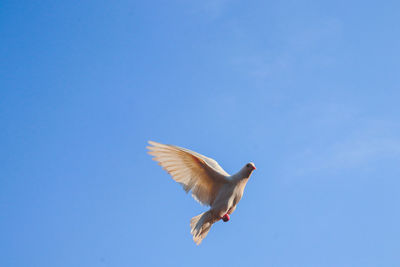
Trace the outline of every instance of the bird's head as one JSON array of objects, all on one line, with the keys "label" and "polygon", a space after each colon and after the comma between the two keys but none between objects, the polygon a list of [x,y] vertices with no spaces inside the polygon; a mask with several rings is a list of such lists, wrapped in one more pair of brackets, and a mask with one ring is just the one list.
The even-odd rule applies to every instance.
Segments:
[{"label": "bird's head", "polygon": [[254,164],[255,163],[249,162],[251,163],[247,163],[242,169],[242,173],[243,173],[245,177],[250,177],[251,174],[256,168]]}]

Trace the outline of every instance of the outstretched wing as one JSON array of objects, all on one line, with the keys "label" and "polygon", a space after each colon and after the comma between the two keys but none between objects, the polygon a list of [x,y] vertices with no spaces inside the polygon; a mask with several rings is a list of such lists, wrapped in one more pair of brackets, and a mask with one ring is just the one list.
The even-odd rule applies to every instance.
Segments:
[{"label": "outstretched wing", "polygon": [[192,191],[192,196],[198,201],[204,205],[212,205],[221,186],[228,181],[227,177],[229,176],[216,161],[200,154],[187,149],[171,145],[166,145],[151,141],[149,141],[150,146],[146,147],[149,149],[149,154],[154,156],[153,160],[157,161],[172,177],[177,182],[181,184],[186,192]]}]

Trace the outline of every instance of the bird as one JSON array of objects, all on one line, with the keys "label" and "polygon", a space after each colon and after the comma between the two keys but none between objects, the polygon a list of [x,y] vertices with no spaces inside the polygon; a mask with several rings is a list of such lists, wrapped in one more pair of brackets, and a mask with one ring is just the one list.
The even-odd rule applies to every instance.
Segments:
[{"label": "bird", "polygon": [[163,144],[152,141],[147,141],[151,146],[147,146],[148,152],[159,165],[170,174],[173,179],[180,184],[187,193],[191,191],[193,198],[203,205],[211,207],[209,210],[193,217],[190,221],[191,232],[194,242],[199,246],[210,230],[212,225],[220,220],[225,222],[229,221],[231,215],[235,210],[239,201],[241,200],[246,185],[251,175],[256,168],[254,163],[250,162],[245,165],[235,174],[229,175],[215,160],[185,148],[173,145]]}]

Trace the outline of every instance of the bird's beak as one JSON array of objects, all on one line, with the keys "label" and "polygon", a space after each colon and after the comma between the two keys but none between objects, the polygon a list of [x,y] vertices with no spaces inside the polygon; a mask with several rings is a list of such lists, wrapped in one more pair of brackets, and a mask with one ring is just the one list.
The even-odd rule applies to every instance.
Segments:
[{"label": "bird's beak", "polygon": [[253,170],[256,170],[256,168],[257,167],[253,166]]}]

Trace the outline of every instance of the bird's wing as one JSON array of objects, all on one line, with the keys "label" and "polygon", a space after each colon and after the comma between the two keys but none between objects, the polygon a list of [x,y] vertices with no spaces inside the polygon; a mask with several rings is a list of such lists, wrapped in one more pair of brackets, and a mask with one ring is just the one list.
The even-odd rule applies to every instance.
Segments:
[{"label": "bird's wing", "polygon": [[177,182],[181,184],[186,192],[192,191],[192,196],[203,205],[211,205],[215,199],[221,185],[230,181],[226,178],[230,175],[224,171],[215,160],[184,148],[171,145],[166,145],[151,141],[149,141],[150,146],[146,147],[149,149],[149,154],[154,156],[153,160],[157,161],[172,177]]}]

